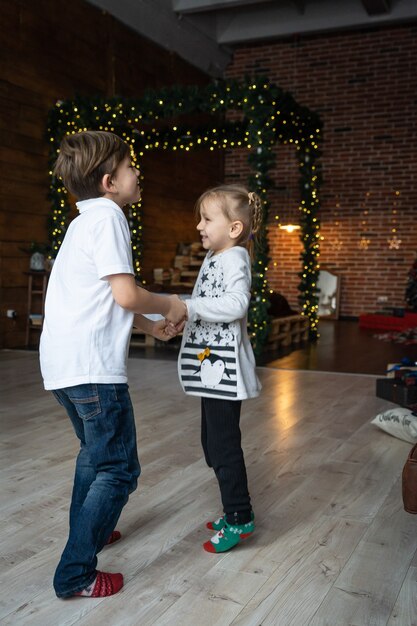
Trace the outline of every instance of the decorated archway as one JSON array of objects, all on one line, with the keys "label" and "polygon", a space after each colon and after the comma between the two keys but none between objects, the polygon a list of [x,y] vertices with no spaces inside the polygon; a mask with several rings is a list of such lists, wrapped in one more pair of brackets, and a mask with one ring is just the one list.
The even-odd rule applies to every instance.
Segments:
[{"label": "decorated archway", "polygon": [[[52,175],[52,168],[63,136],[89,129],[112,131],[122,137],[131,147],[134,160],[141,158],[145,151],[158,149],[191,151],[200,148],[212,150],[240,147],[247,148],[251,174],[247,183],[249,188],[257,191],[263,201],[264,217],[253,266],[253,296],[249,313],[249,331],[255,352],[260,353],[268,335],[268,251],[267,230],[269,203],[268,192],[274,185],[270,172],[275,163],[274,147],[277,143],[294,144],[299,170],[300,194],[299,214],[303,247],[300,272],[299,299],[303,314],[308,316],[310,324],[310,340],[317,339],[318,303],[316,291],[320,234],[318,188],[319,190],[318,161],[321,123],[317,114],[298,104],[292,95],[262,77],[239,81],[216,82],[203,87],[181,86],[146,92],[142,98],[100,97],[77,97],[71,100],[58,101],[50,112],[48,120],[48,133],[50,144],[50,197],[52,204],[49,237],[53,257],[57,253],[66,231],[70,209],[66,191],[61,181]],[[131,207],[129,214],[135,272],[140,276],[142,248],[142,209],[140,204]],[[155,121],[170,118],[180,119],[182,115],[192,113],[210,113],[210,122],[196,128],[188,128],[178,122],[156,128]],[[227,119],[228,111],[239,111],[238,120]],[[225,119],[219,124],[219,115],[226,115]]]}]

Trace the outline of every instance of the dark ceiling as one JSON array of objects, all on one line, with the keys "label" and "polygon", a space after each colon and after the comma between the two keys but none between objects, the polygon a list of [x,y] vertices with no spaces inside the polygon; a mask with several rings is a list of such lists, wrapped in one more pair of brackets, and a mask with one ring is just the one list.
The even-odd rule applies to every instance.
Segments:
[{"label": "dark ceiling", "polygon": [[417,0],[87,0],[93,4],[105,10],[136,31],[172,51],[213,76],[221,76],[231,58],[233,47],[239,44],[260,42],[309,33],[328,32],[334,30],[375,27],[382,24],[392,24],[417,19]]}]

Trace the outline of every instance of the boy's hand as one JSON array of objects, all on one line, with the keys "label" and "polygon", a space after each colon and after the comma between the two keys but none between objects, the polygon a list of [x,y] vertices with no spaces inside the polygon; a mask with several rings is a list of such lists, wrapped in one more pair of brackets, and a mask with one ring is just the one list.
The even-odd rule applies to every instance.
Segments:
[{"label": "boy's hand", "polygon": [[152,331],[152,336],[162,341],[167,341],[176,335],[175,328],[164,319],[153,322]]},{"label": "boy's hand", "polygon": [[168,297],[170,301],[170,306],[165,318],[175,326],[176,326],[185,319],[186,319],[188,314],[188,310],[185,303],[176,295],[172,295]]}]

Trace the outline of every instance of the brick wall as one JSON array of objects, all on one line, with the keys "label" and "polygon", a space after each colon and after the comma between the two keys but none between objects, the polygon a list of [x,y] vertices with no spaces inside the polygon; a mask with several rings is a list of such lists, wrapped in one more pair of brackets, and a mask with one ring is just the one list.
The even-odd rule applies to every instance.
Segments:
[{"label": "brick wall", "polygon": [[[358,316],[361,312],[381,310],[378,297],[387,296],[389,306],[404,306],[404,291],[408,270],[417,252],[417,76],[415,60],[417,56],[417,22],[392,27],[295,38],[284,41],[238,48],[226,75],[231,78],[260,74],[292,93],[298,102],[318,112],[324,123],[321,164],[323,177],[321,196],[321,266],[338,272],[342,278],[340,314],[344,316]],[[294,149],[289,146],[277,146],[277,162],[274,174],[275,188],[271,194],[272,204],[269,233],[271,250],[270,285],[288,298],[292,306],[297,306],[297,292],[300,244],[297,232],[290,234],[278,229],[277,224],[296,219],[298,200],[298,180]],[[228,180],[245,180],[248,172],[245,151],[231,151],[226,154],[226,175]],[[394,227],[401,242],[399,249],[389,249]]]}]

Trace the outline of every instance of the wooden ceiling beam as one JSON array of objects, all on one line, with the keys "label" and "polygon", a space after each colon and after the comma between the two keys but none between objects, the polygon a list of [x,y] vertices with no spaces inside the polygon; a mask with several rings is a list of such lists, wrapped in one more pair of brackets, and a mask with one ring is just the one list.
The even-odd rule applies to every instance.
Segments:
[{"label": "wooden ceiling beam", "polygon": [[366,11],[370,16],[379,15],[390,13],[391,9],[390,4],[390,0],[362,0],[362,3]]}]

